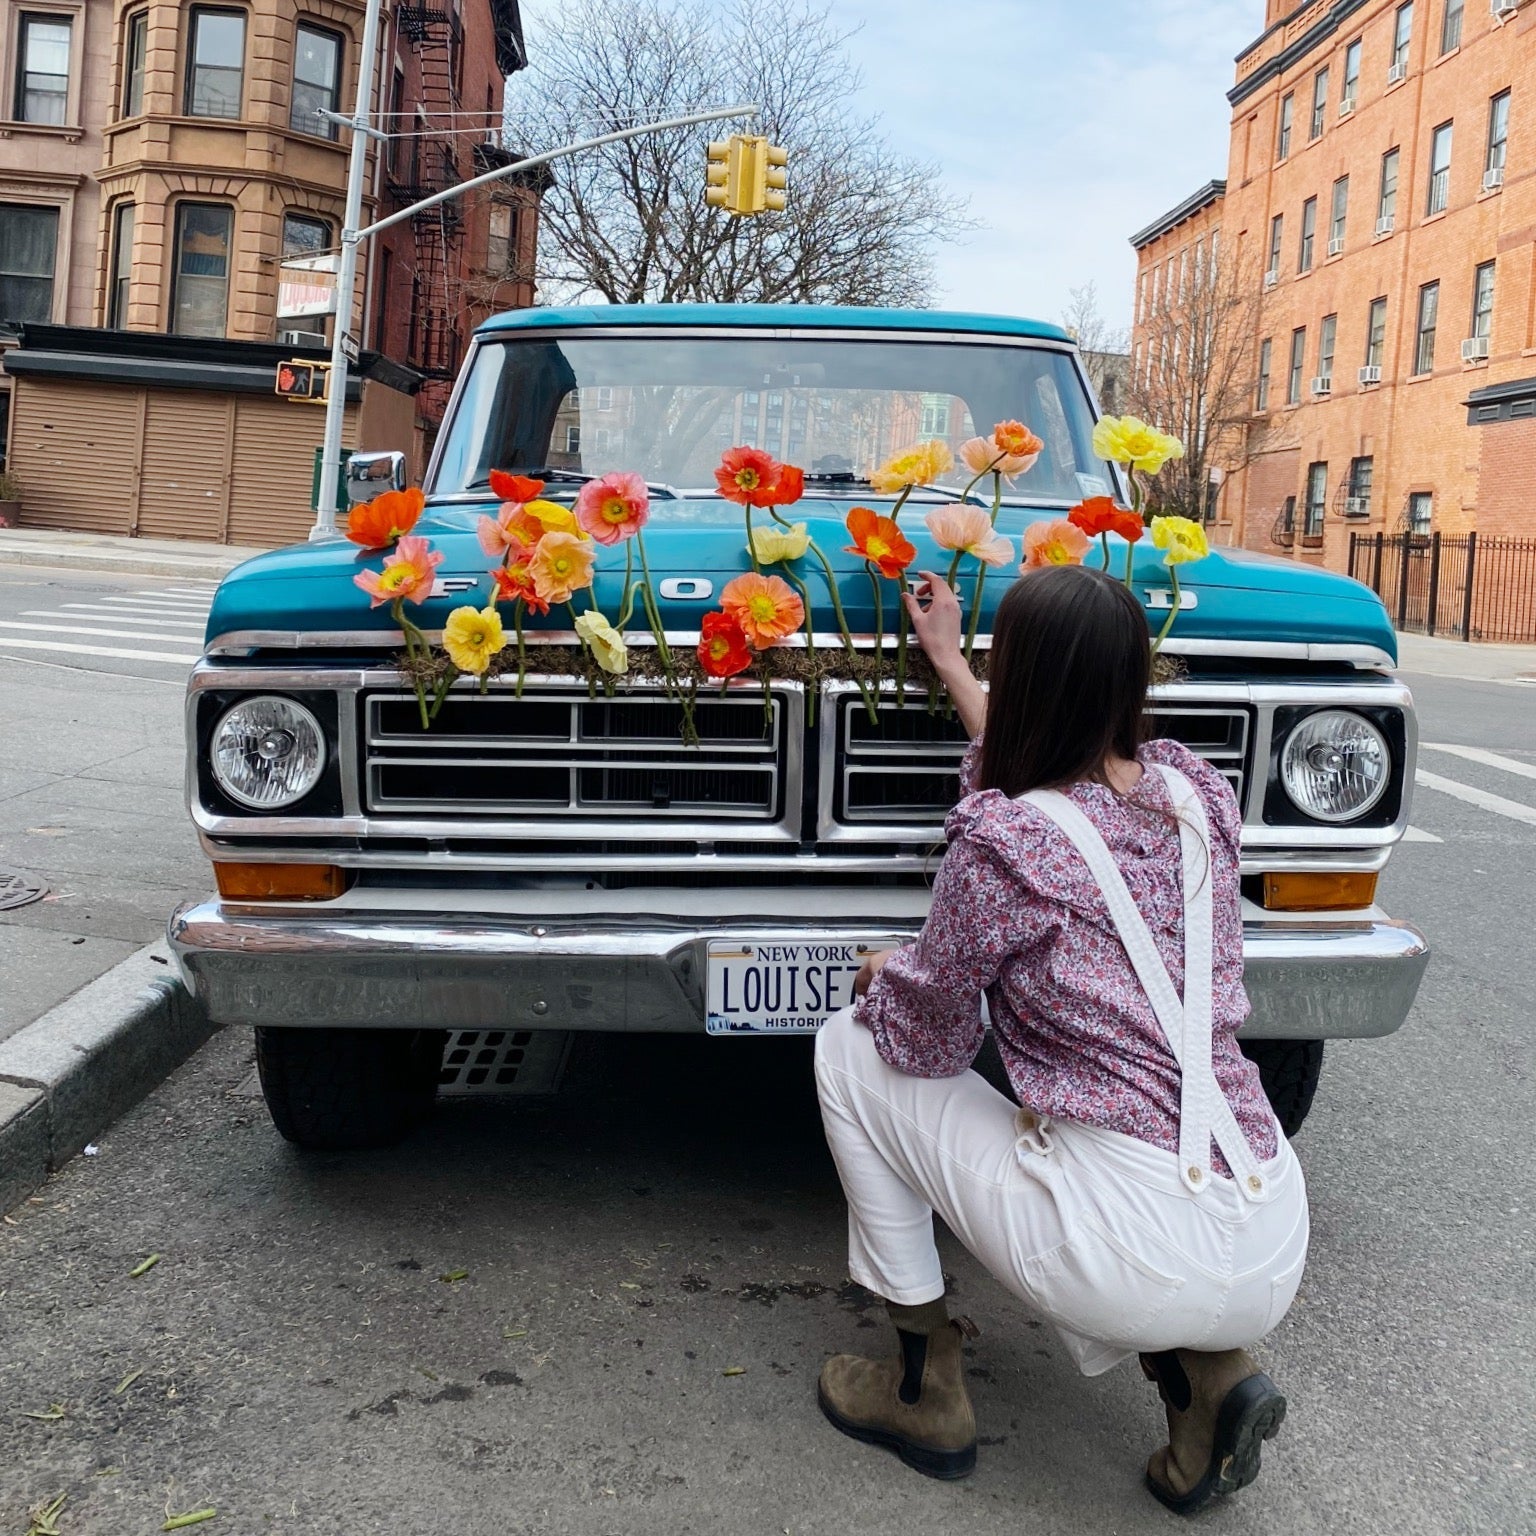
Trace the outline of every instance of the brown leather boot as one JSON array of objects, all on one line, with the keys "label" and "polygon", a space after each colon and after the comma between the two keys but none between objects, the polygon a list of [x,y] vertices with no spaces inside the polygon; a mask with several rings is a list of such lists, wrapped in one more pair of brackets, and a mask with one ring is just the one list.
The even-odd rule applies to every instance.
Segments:
[{"label": "brown leather boot", "polygon": [[900,1355],[896,1360],[876,1361],[845,1354],[834,1357],[822,1368],[817,1397],[825,1417],[840,1431],[861,1441],[891,1448],[907,1465],[934,1478],[957,1479],[973,1471],[976,1458],[975,1417],[963,1380],[962,1337],[977,1337],[978,1330],[967,1318],[949,1320],[943,1299],[911,1308],[887,1302],[887,1311],[898,1332]]},{"label": "brown leather boot", "polygon": [[1286,1412],[1286,1399],[1246,1352],[1238,1350],[1211,1353],[1180,1349],[1139,1357],[1143,1374],[1157,1384],[1167,1413],[1169,1444],[1153,1454],[1147,1466],[1146,1481],[1153,1495],[1176,1513],[1191,1515],[1216,1496],[1227,1495],[1251,1483],[1258,1476],[1262,1441],[1275,1438]]}]

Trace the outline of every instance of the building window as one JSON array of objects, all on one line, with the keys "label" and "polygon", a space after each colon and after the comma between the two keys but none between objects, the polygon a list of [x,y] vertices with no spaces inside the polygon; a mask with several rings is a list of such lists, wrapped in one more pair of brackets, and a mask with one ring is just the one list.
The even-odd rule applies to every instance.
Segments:
[{"label": "building window", "polygon": [[1276,214],[1271,219],[1270,240],[1266,275],[1272,279],[1278,278],[1283,234],[1283,215]]},{"label": "building window", "polygon": [[1424,284],[1419,291],[1414,372],[1417,376],[1433,372],[1439,282]]},{"label": "building window", "polygon": [[1432,215],[1443,210],[1447,207],[1453,124],[1448,122],[1433,129],[1426,202],[1426,214]]},{"label": "building window", "polygon": [[1304,535],[1314,537],[1321,535],[1326,507],[1327,462],[1315,462],[1309,465],[1306,492]]},{"label": "building window", "polygon": [[612,412],[614,404],[614,391],[612,386],[600,386],[595,391],[595,409],[600,413]]},{"label": "building window", "polygon": [[1348,45],[1345,51],[1341,101],[1341,113],[1347,110],[1352,110],[1357,100],[1362,47],[1362,40],[1357,38]]},{"label": "building window", "polygon": [[15,116],[18,121],[41,124],[63,125],[66,119],[72,35],[71,20],[67,17],[24,13],[20,18],[18,32],[18,68],[15,87]]},{"label": "building window", "polygon": [[946,396],[924,396],[922,404],[920,436],[925,439],[948,437],[950,430],[950,401]]},{"label": "building window", "polygon": [[177,334],[212,337],[225,335],[234,214],[230,206],[183,202],[176,207],[171,303],[172,331]]},{"label": "building window", "polygon": [[137,117],[143,110],[143,95],[147,48],[148,14],[143,10],[129,16],[126,22],[124,38],[122,117],[127,118]]},{"label": "building window", "polygon": [[1378,209],[1378,233],[1383,233],[1391,229],[1394,218],[1397,193],[1400,150],[1395,147],[1382,156]]},{"label": "building window", "polygon": [[1464,0],[1445,0],[1440,41],[1440,53],[1443,55],[1459,47],[1461,40],[1464,5]]},{"label": "building window", "polygon": [[1295,530],[1295,513],[1296,497],[1292,495],[1285,498],[1282,514],[1282,528],[1288,543],[1293,539]]},{"label": "building window", "polygon": [[241,109],[246,15],[241,11],[194,9],[192,13],[188,57],[185,111],[187,115],[222,118],[239,118]]},{"label": "building window", "polygon": [[1148,301],[1150,278],[1150,272],[1144,271],[1140,274],[1139,283],[1138,311],[1137,320],[1144,323],[1149,316]]},{"label": "building window", "polygon": [[1292,336],[1287,387],[1287,403],[1298,404],[1301,399],[1306,333],[1305,326],[1293,330]]},{"label": "building window", "polygon": [[283,260],[317,256],[327,252],[331,244],[331,226],[327,221],[306,215],[285,214],[283,225]]},{"label": "building window", "polygon": [[115,329],[127,328],[129,289],[132,267],[132,251],[135,216],[134,204],[126,202],[118,205],[113,216],[112,262],[108,309],[108,327]]},{"label": "building window", "polygon": [[1318,379],[1331,381],[1336,344],[1337,314],[1332,314],[1323,318],[1320,328],[1318,354]]},{"label": "building window", "polygon": [[1495,263],[1490,261],[1480,265],[1475,269],[1471,337],[1486,339],[1491,336],[1491,321],[1494,298]]},{"label": "building window", "polygon": [[498,279],[512,273],[514,258],[513,230],[514,226],[514,208],[506,202],[495,202],[490,206],[486,261],[486,271]]},{"label": "building window", "polygon": [[1386,330],[1387,298],[1382,296],[1372,300],[1368,311],[1367,346],[1364,360],[1367,367],[1381,369],[1383,362]]},{"label": "building window", "polygon": [[1281,100],[1277,146],[1277,159],[1282,160],[1289,156],[1294,116],[1294,94],[1288,94]]},{"label": "building window", "polygon": [[45,323],[51,319],[59,215],[58,208],[0,204],[0,324]]},{"label": "building window", "polygon": [[1410,494],[1408,500],[1408,524],[1410,534],[1416,536],[1426,536],[1431,532],[1433,511],[1432,502],[1432,493],[1416,492]]},{"label": "building window", "polygon": [[1346,230],[1349,178],[1346,174],[1335,181],[1332,192],[1329,238],[1329,254],[1337,254],[1342,251]]},{"label": "building window", "polygon": [[1298,257],[1298,273],[1306,273],[1312,269],[1317,215],[1317,198],[1309,198],[1303,205]]},{"label": "building window", "polygon": [[1354,516],[1369,516],[1373,476],[1373,459],[1369,457],[1356,457],[1351,461],[1346,504],[1347,513]]},{"label": "building window", "polygon": [[1255,402],[1255,410],[1261,413],[1268,410],[1272,353],[1272,340],[1266,337],[1261,343],[1259,354],[1259,363]]},{"label": "building window", "polygon": [[1327,65],[1315,73],[1311,115],[1309,127],[1309,141],[1320,137],[1324,129],[1328,96],[1329,70]]},{"label": "building window", "polygon": [[1413,12],[1412,0],[1398,8],[1395,21],[1393,47],[1389,72],[1389,83],[1405,77],[1407,69],[1412,30]]},{"label": "building window", "polygon": [[579,425],[567,425],[565,435],[565,453],[572,455],[580,454],[581,449],[581,429]]},{"label": "building window", "polygon": [[1498,172],[1500,182],[1506,162],[1509,115],[1511,92],[1507,89],[1491,99],[1489,106],[1487,146],[1485,161],[1485,186],[1496,183],[1489,173]]},{"label": "building window", "polygon": [[319,110],[338,111],[342,40],[338,34],[303,23],[297,25],[290,125],[294,131],[336,139],[339,125],[316,116]]},{"label": "building window", "polygon": [[[386,131],[393,135],[400,135],[406,131],[405,94],[405,78],[403,70],[396,66],[393,73]],[[388,174],[397,181],[402,167],[405,146],[409,141],[396,136],[389,140],[386,150]]]},{"label": "building window", "polygon": [[1186,301],[1188,290],[1188,246],[1179,251],[1178,299],[1181,305]]},{"label": "building window", "polygon": [[391,299],[393,276],[393,254],[385,247],[379,251],[379,273],[374,320],[374,350],[385,353],[388,337],[388,324],[392,311]]}]

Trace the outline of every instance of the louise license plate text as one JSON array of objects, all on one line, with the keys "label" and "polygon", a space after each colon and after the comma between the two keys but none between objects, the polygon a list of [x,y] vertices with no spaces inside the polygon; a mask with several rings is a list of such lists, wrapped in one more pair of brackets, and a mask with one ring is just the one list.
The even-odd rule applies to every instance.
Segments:
[{"label": "louise license plate text", "polygon": [[853,1001],[853,982],[867,957],[878,945],[839,941],[732,943],[711,942],[708,957],[708,1009],[706,1026],[710,1035],[812,1033],[833,1013]]}]

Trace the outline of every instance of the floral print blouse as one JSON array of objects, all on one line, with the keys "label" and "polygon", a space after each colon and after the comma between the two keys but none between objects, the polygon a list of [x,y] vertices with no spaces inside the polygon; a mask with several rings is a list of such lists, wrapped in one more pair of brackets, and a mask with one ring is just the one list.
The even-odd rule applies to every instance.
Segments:
[{"label": "floral print blouse", "polygon": [[[1177,1152],[1181,1078],[1178,1065],[1118,936],[1096,881],[1066,835],[1042,812],[993,790],[972,792],[978,763],[978,736],[961,769],[964,797],[947,818],[947,846],[927,922],[917,939],[890,956],[859,1006],[858,1019],[870,1029],[882,1059],[906,1074],[934,1077],[957,1075],[970,1067],[984,1039],[979,1000],[984,991],[1002,1060],[1019,1101],[1039,1113],[1116,1131]],[[1167,787],[1152,765],[1167,764],[1186,776],[1204,799],[1211,829],[1214,912],[1213,1064],[1216,1076],[1254,1153],[1262,1161],[1276,1155],[1276,1127],[1255,1066],[1240,1053],[1235,1034],[1250,1010],[1243,986],[1239,875],[1240,813],[1230,786],[1214,769],[1175,740],[1156,740],[1140,749],[1144,777],[1128,797],[1098,784],[1078,783],[1068,793],[1104,838],[1153,936],[1176,989],[1183,988],[1183,901],[1180,844]],[[1215,1171],[1230,1173],[1218,1155]]]}]

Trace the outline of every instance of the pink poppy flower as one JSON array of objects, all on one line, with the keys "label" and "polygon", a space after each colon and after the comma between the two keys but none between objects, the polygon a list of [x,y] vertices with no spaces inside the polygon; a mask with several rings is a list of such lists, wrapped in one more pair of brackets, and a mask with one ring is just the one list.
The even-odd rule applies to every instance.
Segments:
[{"label": "pink poppy flower", "polygon": [[989,566],[1000,567],[1009,563],[1013,557],[1012,541],[995,531],[985,508],[957,504],[933,509],[926,516],[925,521],[936,543],[942,548],[970,555]]},{"label": "pink poppy flower", "polygon": [[649,518],[649,497],[645,482],[640,475],[630,472],[615,472],[583,484],[575,502],[576,518],[582,529],[598,542],[608,546],[635,535]]},{"label": "pink poppy flower", "polygon": [[432,550],[427,538],[406,536],[399,539],[396,549],[386,558],[382,572],[364,571],[354,577],[354,583],[370,594],[372,608],[401,598],[422,604],[431,594],[437,569],[443,561],[444,554]]}]

